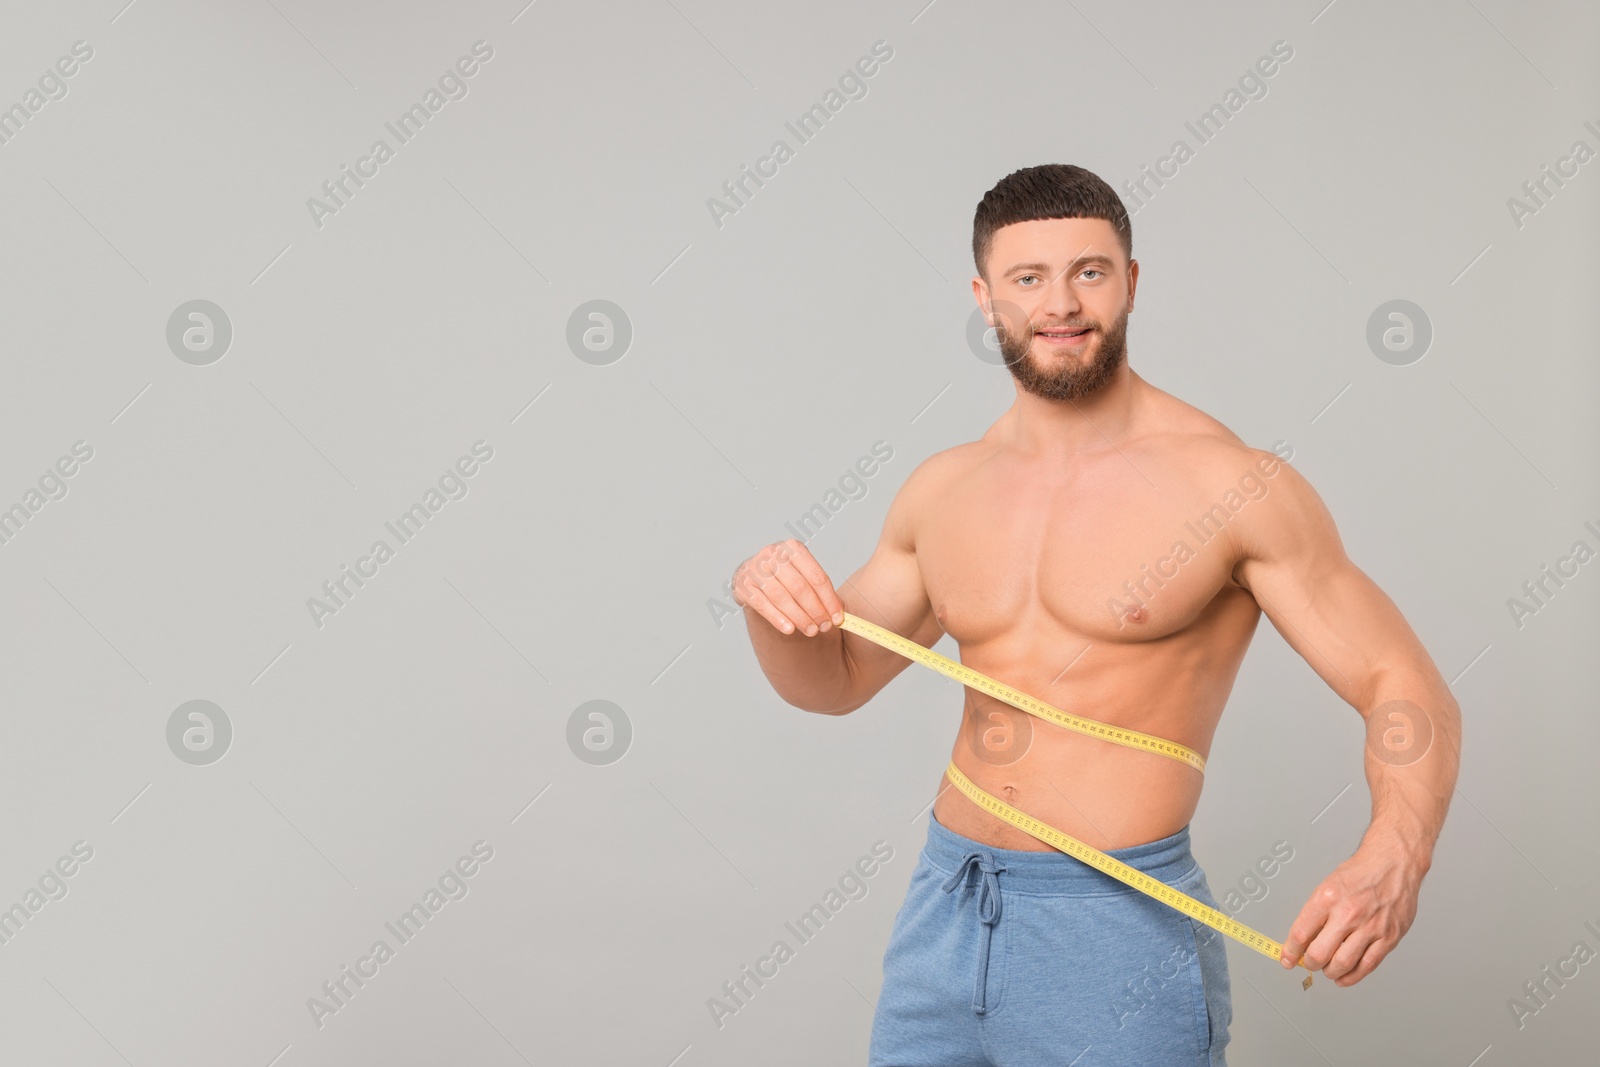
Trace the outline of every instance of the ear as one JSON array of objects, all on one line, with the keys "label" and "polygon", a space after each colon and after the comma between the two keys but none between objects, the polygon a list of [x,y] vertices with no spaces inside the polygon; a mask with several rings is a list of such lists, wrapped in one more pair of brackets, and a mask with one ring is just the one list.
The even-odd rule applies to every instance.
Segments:
[{"label": "ear", "polygon": [[971,283],[974,297],[979,307],[983,309],[987,318],[991,305],[991,300],[987,284],[980,276],[974,276]]}]

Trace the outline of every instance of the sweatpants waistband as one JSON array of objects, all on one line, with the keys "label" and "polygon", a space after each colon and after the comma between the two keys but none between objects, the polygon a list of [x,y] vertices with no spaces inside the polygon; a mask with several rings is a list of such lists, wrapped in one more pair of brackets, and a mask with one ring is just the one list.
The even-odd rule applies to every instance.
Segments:
[{"label": "sweatpants waistband", "polygon": [[[1042,851],[997,848],[954,832],[938,822],[930,808],[928,836],[922,851],[923,860],[951,875],[961,869],[976,852],[987,868],[1004,870],[1004,880],[1007,890],[1067,895],[1137,894],[1137,891],[1072,856],[1052,848]],[[1157,840],[1120,849],[1106,850],[1106,854],[1169,885],[1190,875],[1198,864],[1191,853],[1188,824],[1174,834]]]}]

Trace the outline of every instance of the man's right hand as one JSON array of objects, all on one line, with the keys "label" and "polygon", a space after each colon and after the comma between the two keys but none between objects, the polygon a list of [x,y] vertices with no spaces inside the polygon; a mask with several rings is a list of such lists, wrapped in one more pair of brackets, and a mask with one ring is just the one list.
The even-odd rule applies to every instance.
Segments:
[{"label": "man's right hand", "polygon": [[814,636],[843,621],[844,606],[826,573],[804,545],[794,538],[768,545],[737,567],[732,584],[733,598],[742,606],[754,609],[773,626],[784,634],[791,634],[798,630],[806,636]]}]

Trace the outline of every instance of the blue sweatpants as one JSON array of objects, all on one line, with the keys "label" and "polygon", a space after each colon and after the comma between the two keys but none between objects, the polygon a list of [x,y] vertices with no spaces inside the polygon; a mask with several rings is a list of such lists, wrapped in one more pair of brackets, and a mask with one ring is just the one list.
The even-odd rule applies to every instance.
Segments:
[{"label": "blue sweatpants", "polygon": [[[929,833],[889,939],[871,1039],[868,1067],[1217,1067],[1224,1064],[1232,1002],[1223,935],[1061,852],[997,849],[946,829],[929,812]],[[1218,906],[1190,849],[1187,826],[1168,838],[1107,853],[1210,906]]]}]

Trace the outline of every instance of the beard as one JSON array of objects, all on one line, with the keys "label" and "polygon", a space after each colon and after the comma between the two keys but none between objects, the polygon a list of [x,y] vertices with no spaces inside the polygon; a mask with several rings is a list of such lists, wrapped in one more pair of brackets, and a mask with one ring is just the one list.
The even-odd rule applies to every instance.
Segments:
[{"label": "beard", "polygon": [[1093,332],[1085,347],[1092,350],[1090,361],[1081,366],[1076,363],[1077,353],[1064,352],[1059,359],[1047,356],[1034,357],[1031,352],[1035,329],[1030,323],[1023,335],[1013,337],[1008,334],[1003,316],[997,316],[996,334],[1006,366],[1021,387],[1033,395],[1052,400],[1076,400],[1091,396],[1110,384],[1126,357],[1126,332],[1128,313],[1125,309],[1107,332],[1097,323],[1078,323],[1077,326],[1090,326]]}]

